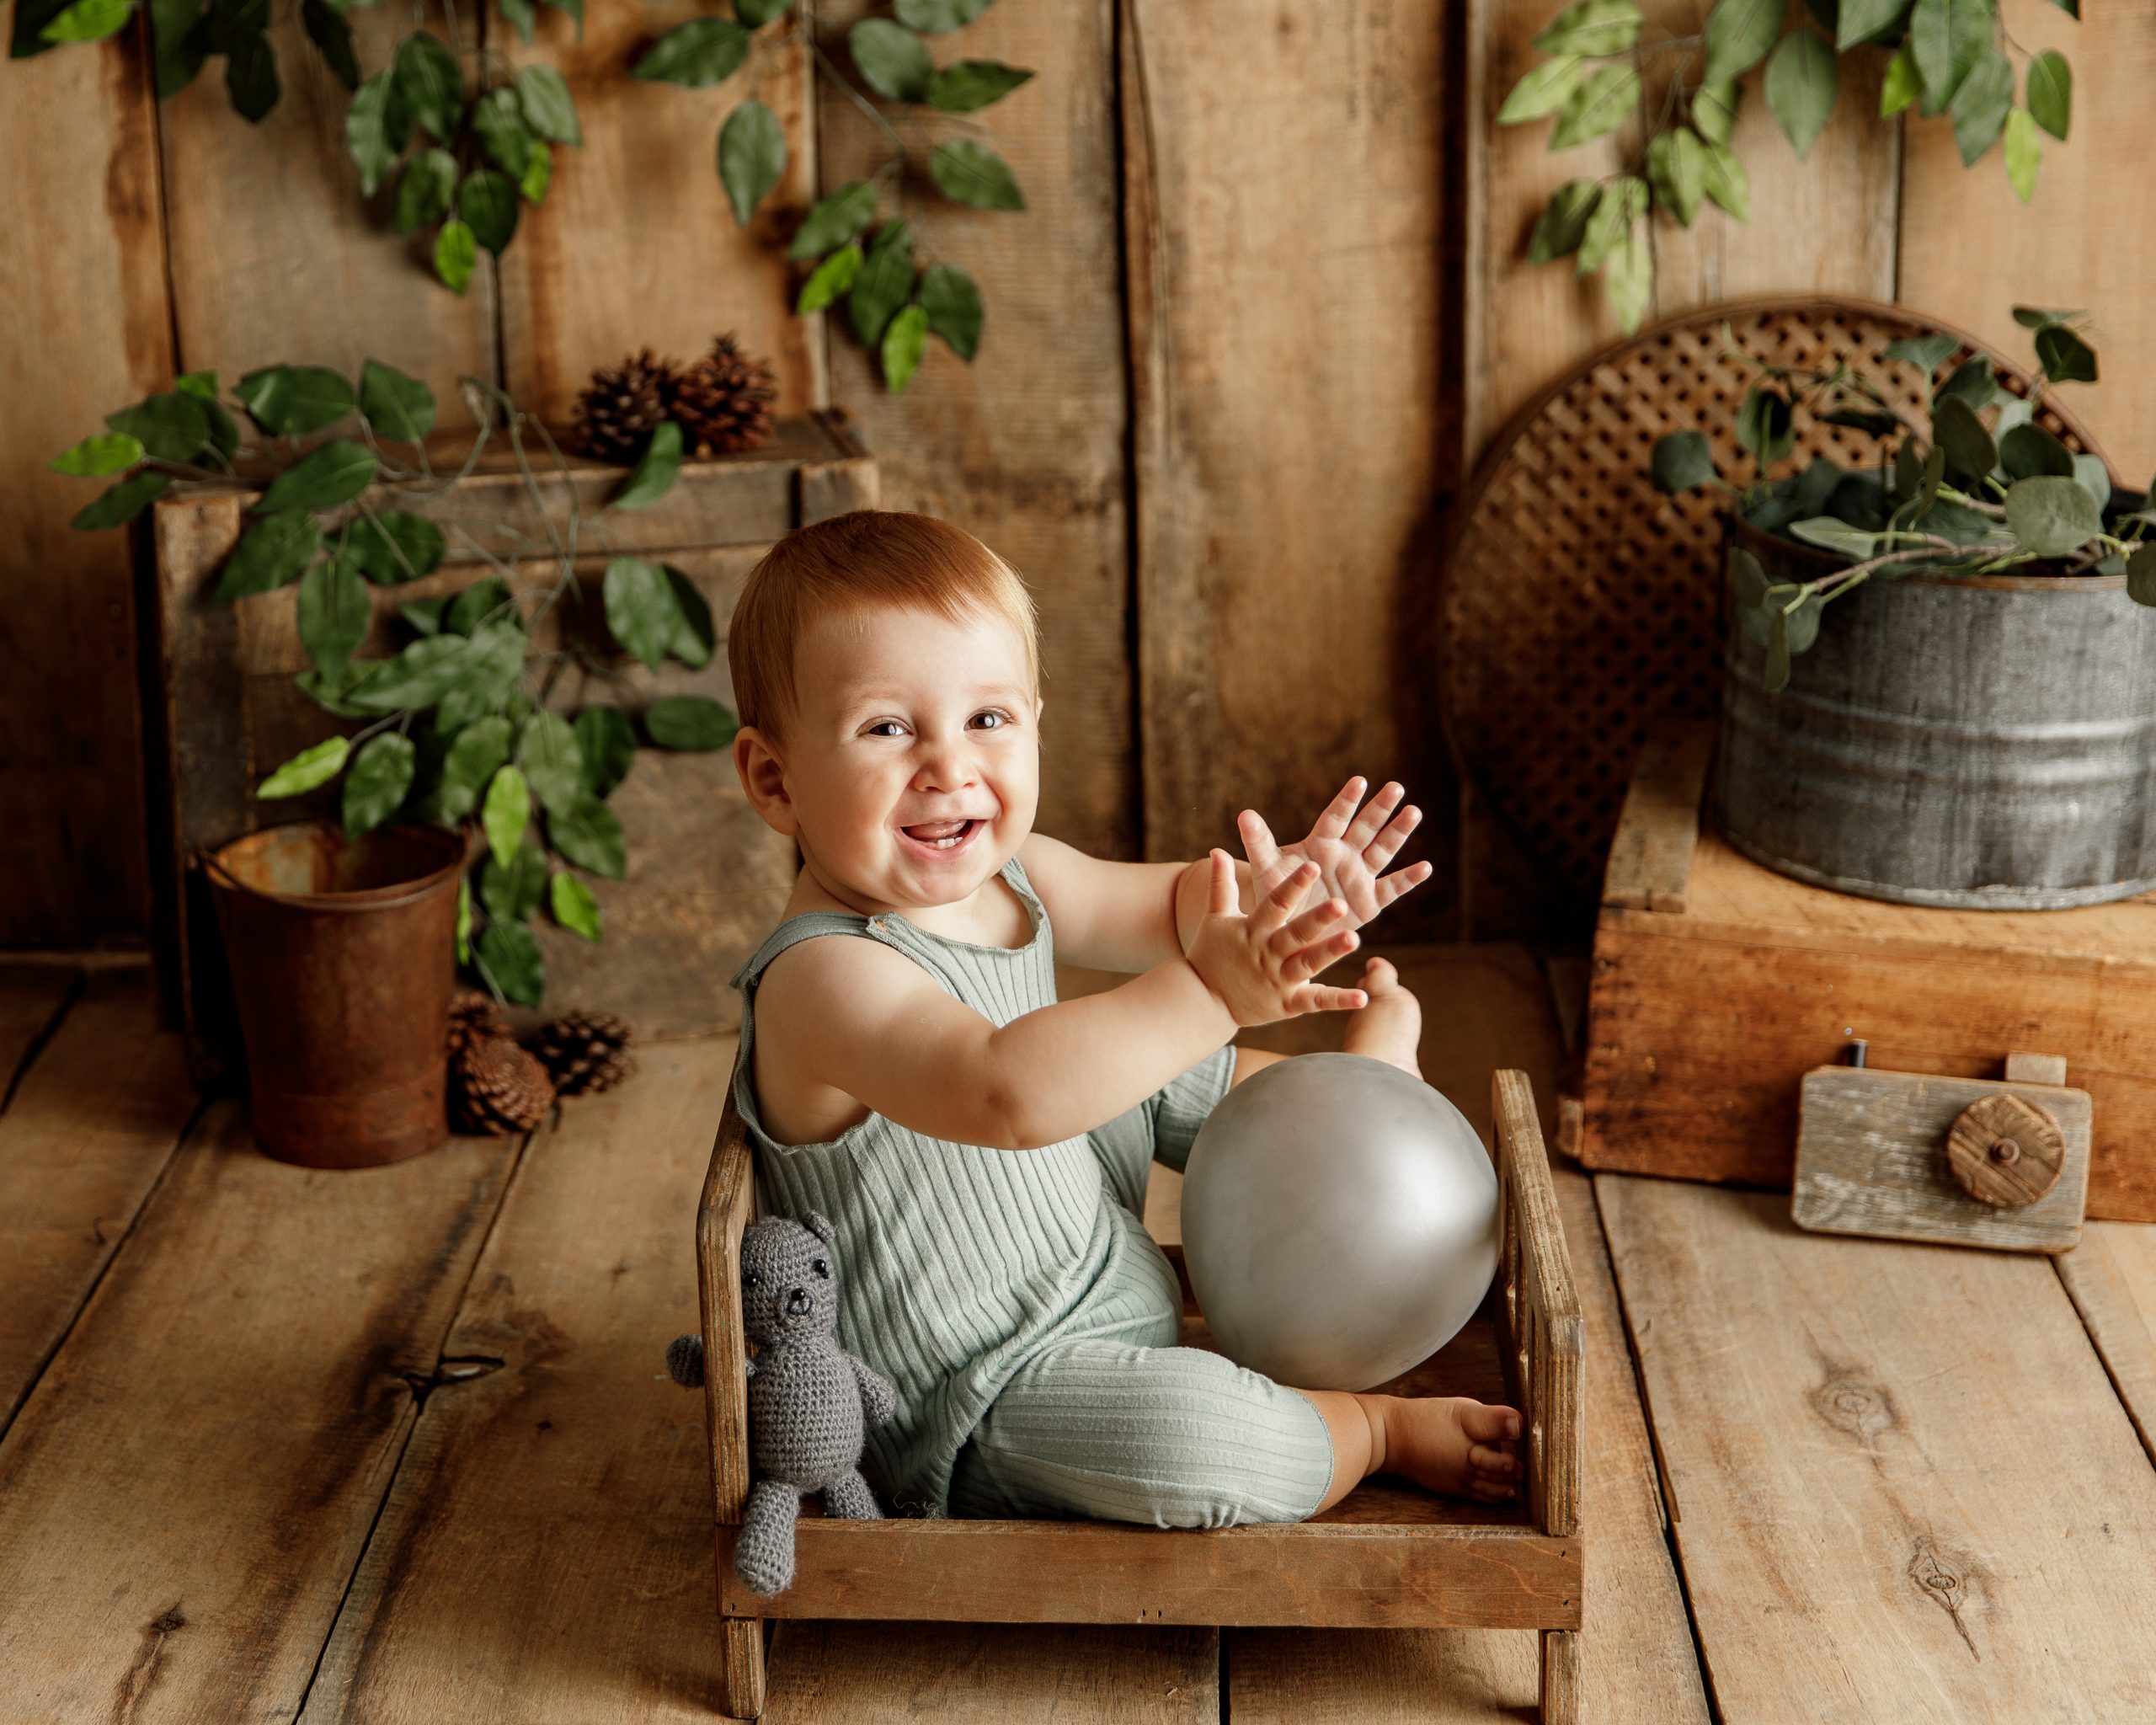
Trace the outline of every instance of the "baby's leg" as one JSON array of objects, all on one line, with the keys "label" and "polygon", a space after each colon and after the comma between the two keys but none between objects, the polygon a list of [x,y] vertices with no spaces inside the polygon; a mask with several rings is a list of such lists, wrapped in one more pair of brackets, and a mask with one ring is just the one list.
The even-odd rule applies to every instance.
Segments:
[{"label": "baby's leg", "polygon": [[1155,1158],[1181,1171],[1199,1128],[1227,1091],[1235,1068],[1237,1049],[1228,1044],[1173,1079],[1150,1097],[1087,1135],[1117,1199],[1142,1220],[1151,1164]]},{"label": "baby's leg", "polygon": [[1512,1407],[1463,1397],[1403,1397],[1364,1393],[1302,1391],[1317,1407],[1331,1435],[1337,1463],[1331,1484],[1320,1508],[1328,1508],[1367,1477],[1380,1473],[1399,1474],[1435,1493],[1502,1503],[1516,1497],[1519,1468],[1513,1442],[1519,1434],[1520,1417]]}]

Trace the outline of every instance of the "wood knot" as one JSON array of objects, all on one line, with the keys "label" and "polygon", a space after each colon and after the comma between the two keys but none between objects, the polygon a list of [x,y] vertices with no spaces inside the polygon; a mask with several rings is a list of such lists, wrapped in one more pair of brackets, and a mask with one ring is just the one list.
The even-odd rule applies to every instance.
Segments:
[{"label": "wood knot", "polygon": [[1897,1418],[1890,1396],[1883,1387],[1851,1374],[1839,1372],[1816,1387],[1810,1397],[1813,1408],[1825,1423],[1868,1444],[1873,1437],[1894,1427]]},{"label": "wood knot", "polygon": [[1945,1142],[1949,1168],[1955,1180],[1970,1197],[1998,1209],[2020,1207],[2043,1197],[2057,1184],[2065,1159],[2065,1135],[2057,1120],[2047,1109],[2022,1096],[1997,1092],[1972,1103],[1954,1120]]}]

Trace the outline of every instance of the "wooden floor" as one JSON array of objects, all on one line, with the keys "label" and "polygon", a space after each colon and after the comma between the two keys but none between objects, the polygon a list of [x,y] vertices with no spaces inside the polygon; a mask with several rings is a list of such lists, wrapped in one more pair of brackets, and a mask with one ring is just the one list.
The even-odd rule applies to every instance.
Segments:
[{"label": "wooden floor", "polygon": [[[400,1167],[340,1175],[286,1168],[257,1153],[237,1104],[196,1101],[138,971],[0,969],[0,1722],[659,1722],[711,1719],[716,1639],[701,1400],[664,1381],[663,1347],[696,1320],[691,1219],[734,1052],[730,1039],[646,1047],[638,1077],[524,1142],[464,1140]],[[2063,1261],[1798,1234],[1782,1195],[1557,1172],[1587,1320],[1585,1718],[1594,1722],[2156,1720],[2156,1229],[2099,1223]],[[773,1643],[771,1721],[1518,1721],[1531,1715],[1535,1638],[1530,1634],[782,1625]],[[1548,1107],[1568,1033],[1545,969],[1517,948],[1396,952],[1428,1014],[1425,1071],[1481,1122],[1493,1065],[1529,1067]]]}]

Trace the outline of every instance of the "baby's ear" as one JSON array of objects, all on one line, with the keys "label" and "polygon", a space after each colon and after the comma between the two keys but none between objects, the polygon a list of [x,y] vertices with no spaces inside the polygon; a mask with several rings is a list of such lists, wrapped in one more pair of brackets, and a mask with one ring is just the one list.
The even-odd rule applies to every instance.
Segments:
[{"label": "baby's ear", "polygon": [[832,1224],[817,1211],[810,1210],[804,1213],[799,1219],[802,1225],[828,1246],[834,1242],[835,1231]]}]

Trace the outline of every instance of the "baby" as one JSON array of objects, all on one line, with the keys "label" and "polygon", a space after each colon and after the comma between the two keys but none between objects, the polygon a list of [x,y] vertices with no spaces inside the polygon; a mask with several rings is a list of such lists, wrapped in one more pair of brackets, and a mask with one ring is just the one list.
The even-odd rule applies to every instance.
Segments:
[{"label": "baby", "polygon": [[[1182,1297],[1173,1268],[1139,1224],[1150,1162],[1181,1167],[1199,1126],[1228,1088],[1279,1056],[1231,1045],[1237,1030],[1308,1012],[1347,1009],[1346,1049],[1415,1071],[1421,1010],[1388,963],[1372,958],[1354,989],[1314,980],[1359,943],[1354,928],[1429,873],[1428,863],[1381,874],[1419,817],[1390,783],[1358,814],[1364,784],[1352,779],[1303,841],[1280,846],[1254,811],[1241,817],[1246,863],[1218,849],[1191,864],[1107,862],[1035,830],[1043,706],[1031,597],[1015,572],[968,533],[924,515],[863,510],[792,532],[757,565],[734,611],[728,648],[741,727],[733,747],[742,785],[766,822],[798,841],[803,863],[782,921],[733,980],[744,997],[734,1099],[753,1141],[763,1211],[833,1222],[843,1344],[894,1381],[898,1413],[869,1439],[867,1471],[899,1505],[931,1514],[1097,1517],[1185,1527],[1307,1519],[1381,1470],[1444,1493],[1497,1502],[1517,1493],[1517,1412],[1469,1400],[1297,1390],[1179,1342]],[[1110,991],[1058,1002],[1055,958],[1133,977]]]}]

